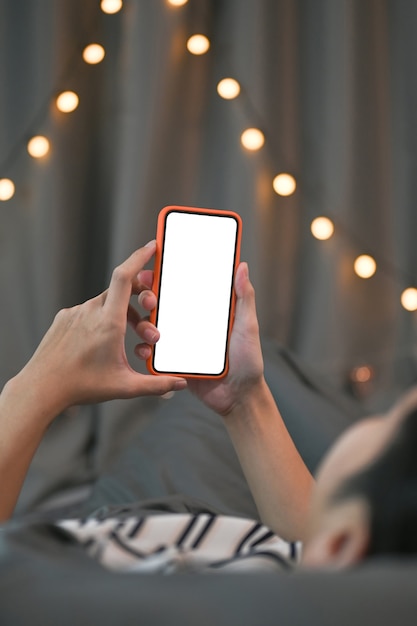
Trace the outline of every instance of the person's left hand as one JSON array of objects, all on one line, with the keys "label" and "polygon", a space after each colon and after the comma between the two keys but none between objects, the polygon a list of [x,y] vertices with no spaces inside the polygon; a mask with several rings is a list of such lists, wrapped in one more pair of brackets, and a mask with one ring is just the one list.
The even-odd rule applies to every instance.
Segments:
[{"label": "person's left hand", "polygon": [[[250,397],[264,385],[263,362],[256,309],[255,292],[248,275],[248,267],[246,263],[241,263],[237,270],[234,282],[236,301],[235,317],[229,345],[229,368],[227,376],[219,379],[188,378],[188,388],[193,393],[206,405],[221,415],[225,417],[241,405],[247,404]],[[156,296],[151,290],[153,279],[153,272],[147,270],[138,274],[142,284],[148,287],[149,291],[143,291],[140,297],[140,302],[146,310],[151,311],[156,305]],[[151,346],[145,343],[137,346],[136,354],[141,358],[148,358],[151,354]],[[150,328],[159,337],[159,331],[148,322]],[[140,336],[145,339],[143,332],[139,332]]]},{"label": "person's left hand", "polygon": [[117,398],[128,398],[145,395],[159,395],[186,387],[186,380],[177,377],[144,375],[134,371],[128,362],[125,350],[125,338],[128,321],[140,337],[146,336],[146,330],[150,331],[149,345],[157,340],[153,326],[130,305],[130,297],[134,294],[141,296],[142,291],[147,288],[139,281],[138,274],[155,253],[156,245],[154,241],[134,252],[127,260],[114,270],[109,287],[105,292],[80,305],[60,311],[31,359],[20,374],[27,385],[35,386],[52,400],[59,411],[73,405],[104,401]]}]

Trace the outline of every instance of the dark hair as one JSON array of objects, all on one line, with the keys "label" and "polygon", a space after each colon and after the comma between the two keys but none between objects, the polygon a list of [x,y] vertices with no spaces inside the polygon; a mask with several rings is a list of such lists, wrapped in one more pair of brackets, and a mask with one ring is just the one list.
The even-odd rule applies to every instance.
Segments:
[{"label": "dark hair", "polygon": [[370,541],[367,556],[387,554],[404,554],[417,553],[417,408],[402,419],[392,440],[371,465],[345,480],[332,497],[333,502],[359,496],[364,498],[370,506]]}]

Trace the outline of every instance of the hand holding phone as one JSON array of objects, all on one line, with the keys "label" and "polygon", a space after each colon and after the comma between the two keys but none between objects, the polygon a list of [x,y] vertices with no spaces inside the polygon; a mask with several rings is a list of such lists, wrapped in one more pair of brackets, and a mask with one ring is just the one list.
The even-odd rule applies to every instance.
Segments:
[{"label": "hand holding phone", "polygon": [[[228,347],[233,322],[235,299],[233,287],[234,277],[239,260],[241,235],[241,220],[237,213],[188,207],[168,206],[159,213],[153,290],[157,296],[157,305],[151,315],[151,321],[160,331],[160,339],[154,347],[147,364],[150,371],[155,374],[170,374],[193,378],[220,378],[226,375],[228,370]],[[186,293],[187,299],[186,310],[181,305]]]}]

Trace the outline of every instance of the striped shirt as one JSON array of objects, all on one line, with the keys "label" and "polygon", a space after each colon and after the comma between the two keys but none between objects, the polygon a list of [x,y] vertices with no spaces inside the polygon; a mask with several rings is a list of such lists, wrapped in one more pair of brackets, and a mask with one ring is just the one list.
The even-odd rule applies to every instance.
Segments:
[{"label": "striped shirt", "polygon": [[167,574],[186,571],[195,571],[203,573],[226,572],[241,572],[291,570],[301,557],[301,544],[287,542],[278,537],[268,527],[250,519],[210,514],[170,513],[140,517],[133,515],[123,519],[115,517],[61,520],[58,524],[60,528],[70,533],[86,550],[88,554],[106,568],[118,572],[159,573]]}]

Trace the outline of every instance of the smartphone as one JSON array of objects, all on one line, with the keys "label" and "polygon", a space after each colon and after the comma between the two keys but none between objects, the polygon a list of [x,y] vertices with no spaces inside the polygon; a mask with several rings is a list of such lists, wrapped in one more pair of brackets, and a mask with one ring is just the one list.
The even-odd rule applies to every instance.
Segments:
[{"label": "smartphone", "polygon": [[239,261],[242,225],[240,216],[234,212],[181,206],[168,206],[161,210],[158,218],[153,290],[157,296],[157,305],[150,318],[160,332],[160,339],[153,348],[151,357],[147,361],[148,370],[154,374],[171,374],[185,377],[220,378],[226,375],[228,370],[228,346],[233,322],[235,301],[234,290],[234,277]]}]

